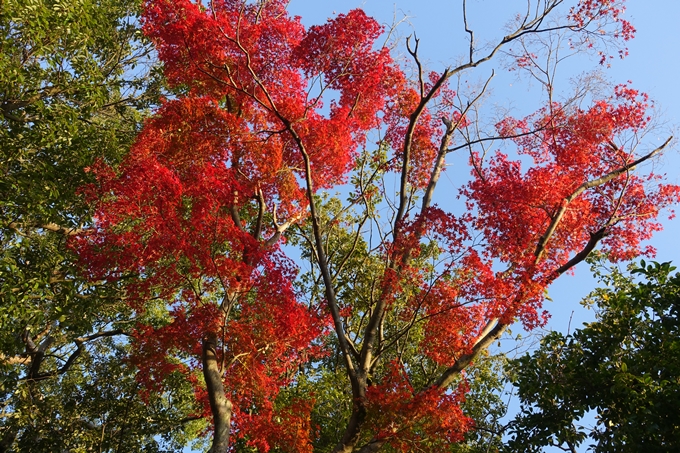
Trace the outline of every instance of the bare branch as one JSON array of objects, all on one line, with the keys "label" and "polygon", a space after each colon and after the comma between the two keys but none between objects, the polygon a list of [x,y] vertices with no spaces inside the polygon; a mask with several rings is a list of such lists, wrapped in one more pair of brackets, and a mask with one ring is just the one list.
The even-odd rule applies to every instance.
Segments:
[{"label": "bare branch", "polygon": [[67,227],[59,225],[55,223],[34,224],[22,225],[16,222],[10,222],[7,226],[7,228],[18,231],[25,228],[34,229],[40,229],[57,233],[62,234],[66,236],[74,236],[79,234],[85,231],[81,228],[72,227]]},{"label": "bare branch", "polygon": [[443,390],[447,389],[454,381],[459,374],[475,359],[495,341],[497,341],[505,331],[509,325],[504,323],[497,322],[493,329],[488,329],[488,324],[484,330],[485,334],[477,340],[469,354],[463,355],[436,380],[434,386]]},{"label": "bare branch", "polygon": [[258,205],[258,214],[256,222],[253,228],[252,235],[256,240],[259,240],[262,234],[263,220],[265,214],[266,206],[262,191],[259,187],[257,190],[256,197]]},{"label": "bare branch", "polygon": [[594,233],[590,233],[590,238],[588,242],[585,247],[570,260],[555,271],[555,275],[558,276],[564,273],[573,267],[587,258],[590,253],[594,250],[600,240],[604,238],[606,234],[606,227],[604,227]]},{"label": "bare branch", "polygon": [[128,335],[125,331],[118,329],[115,330],[98,332],[93,334],[77,338],[73,340],[76,346],[76,350],[72,353],[66,361],[63,366],[54,371],[45,373],[38,373],[40,365],[39,361],[32,359],[32,363],[31,370],[25,380],[36,381],[51,378],[66,373],[71,367],[82,353],[85,344],[96,339],[121,335]]}]

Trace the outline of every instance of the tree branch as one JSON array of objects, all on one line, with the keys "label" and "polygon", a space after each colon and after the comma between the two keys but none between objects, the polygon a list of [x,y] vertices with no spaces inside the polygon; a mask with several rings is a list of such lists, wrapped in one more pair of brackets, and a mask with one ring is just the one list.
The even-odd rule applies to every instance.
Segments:
[{"label": "tree branch", "polygon": [[63,366],[54,371],[46,373],[38,373],[42,358],[41,356],[39,361],[33,359],[32,361],[31,370],[25,380],[33,381],[37,381],[54,377],[66,373],[82,353],[84,344],[90,341],[105,337],[110,337],[120,335],[127,335],[127,333],[119,329],[114,330],[98,332],[87,336],[75,338],[74,342],[76,346],[76,349],[68,358]]},{"label": "tree branch", "polygon": [[18,232],[23,228],[36,229],[40,229],[62,234],[66,236],[74,236],[79,234],[85,231],[81,228],[69,227],[65,227],[52,222],[48,223],[40,224],[34,224],[22,225],[16,222],[10,222],[7,226],[7,228],[14,230]]},{"label": "tree branch", "polygon": [[559,210],[554,216],[548,228],[538,244],[534,253],[536,261],[540,260],[544,253],[548,242],[556,230],[570,203],[586,190],[602,185],[614,179],[624,173],[634,169],[638,165],[650,159],[659,153],[669,144],[673,137],[671,136],[660,146],[648,154],[601,177],[583,183],[573,192],[563,200]]}]

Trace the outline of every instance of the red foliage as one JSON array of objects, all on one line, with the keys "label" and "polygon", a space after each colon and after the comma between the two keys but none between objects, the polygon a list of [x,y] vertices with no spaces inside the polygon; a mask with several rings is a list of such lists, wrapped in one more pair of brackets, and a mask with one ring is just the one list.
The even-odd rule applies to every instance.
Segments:
[{"label": "red foliage", "polygon": [[[275,406],[279,389],[289,383],[299,364],[319,354],[310,344],[322,332],[322,317],[298,302],[291,285],[297,271],[274,244],[266,244],[262,238],[276,237],[277,228],[261,216],[262,209],[280,223],[294,221],[306,208],[307,201],[299,181],[304,178],[304,152],[309,158],[317,188],[326,188],[344,181],[367,130],[376,127],[387,96],[395,91],[394,79],[401,77],[386,49],[373,51],[373,43],[383,29],[359,9],[306,32],[297,19],[287,16],[284,1],[268,1],[265,6],[235,1],[212,1],[210,12],[197,2],[185,1],[148,1],[144,14],[144,27],[164,63],[168,83],[185,94],[164,103],[145,125],[129,155],[116,172],[104,165],[94,168],[99,185],[86,189],[98,211],[96,228],[75,243],[93,278],[121,279],[130,275],[141,276],[129,285],[130,303],[142,314],[150,298],[162,299],[171,308],[166,325],[139,325],[132,336],[139,353],[133,359],[140,369],[139,378],[150,389],[160,389],[165,376],[172,372],[190,373],[200,365],[201,339],[207,332],[219,333],[225,386],[234,405],[233,431],[264,452],[274,445],[287,451],[308,451],[310,402],[298,401],[288,408]],[[320,97],[308,97],[307,89],[315,85],[341,93],[325,112]],[[210,411],[204,392],[199,391],[206,411]]]},{"label": "red foliage", "polygon": [[472,420],[463,415],[460,405],[464,401],[467,386],[464,381],[454,390],[444,392],[434,387],[429,388],[417,393],[410,383],[406,370],[397,363],[392,362],[381,383],[370,387],[367,392],[368,403],[368,422],[375,433],[375,439],[385,441],[398,451],[407,452],[413,451],[415,445],[422,449],[422,441],[426,439],[432,451],[441,451],[449,444],[460,442],[467,431],[472,425]]},{"label": "red foliage", "polygon": [[607,20],[612,20],[618,27],[615,33],[615,37],[628,41],[633,38],[636,30],[629,21],[622,18],[625,8],[623,0],[580,0],[576,6],[571,8],[568,18],[574,22],[577,27],[585,27],[590,21]]},{"label": "red foliage", "polygon": [[[625,10],[624,0],[580,0],[576,6],[571,8],[567,18],[574,23],[574,26],[584,29],[590,25],[595,24],[600,34],[605,34],[603,30],[609,22],[614,24],[614,30],[612,36],[615,40],[627,41],[631,39],[635,36],[636,30],[631,23],[622,17]],[[613,55],[608,55],[603,51],[598,51],[600,58],[600,64],[604,64],[608,59],[612,59]],[[623,58],[628,55],[628,49],[624,47],[618,50],[619,57]],[[582,41],[592,49],[594,45],[589,35]]]},{"label": "red foliage", "polygon": [[[481,172],[473,171],[474,180],[462,191],[470,199],[470,208],[477,210],[476,227],[483,230],[488,243],[486,255],[507,263],[533,263],[535,250],[528,245],[537,243],[569,196],[582,184],[595,180],[631,163],[641,156],[634,151],[620,148],[613,144],[616,137],[625,132],[639,132],[647,125],[647,97],[625,86],[618,86],[612,99],[596,101],[589,109],[569,111],[556,104],[523,121],[506,120],[498,126],[501,135],[523,132],[527,127],[537,129],[538,133],[515,138],[519,153],[531,156],[535,164],[524,173],[519,161],[498,152]],[[624,172],[611,181],[593,188],[571,202],[551,240],[554,245],[548,248],[540,267],[545,272],[550,272],[566,261],[589,240],[589,234],[607,226],[611,232],[603,242],[614,260],[629,259],[641,253],[640,242],[651,237],[643,231],[653,232],[660,227],[656,219],[661,209],[677,201],[678,192],[676,187],[660,185],[645,186],[645,181],[658,179],[653,175],[644,178]]]}]

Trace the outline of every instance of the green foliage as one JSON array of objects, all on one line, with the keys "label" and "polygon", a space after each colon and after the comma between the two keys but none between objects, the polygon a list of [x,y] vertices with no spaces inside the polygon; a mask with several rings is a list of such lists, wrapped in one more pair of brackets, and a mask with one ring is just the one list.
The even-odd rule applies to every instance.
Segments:
[{"label": "green foliage", "polygon": [[493,355],[486,353],[467,369],[466,378],[470,386],[470,390],[463,405],[463,410],[466,415],[474,420],[474,427],[466,433],[465,441],[451,447],[451,453],[487,453],[500,451],[502,444],[502,434],[505,428],[501,422],[507,412],[507,404],[503,401],[504,389],[507,383],[504,370],[507,360],[505,354]]},{"label": "green foliage", "polygon": [[[325,194],[317,198],[320,220],[325,226],[323,233],[326,251],[330,257],[331,270],[347,321],[346,330],[353,349],[358,352],[362,347],[360,331],[366,322],[379,291],[386,262],[371,247],[370,239],[382,234],[372,225],[379,221],[381,197],[378,191],[371,197],[361,197],[356,194],[371,192],[376,180],[380,178],[384,155],[380,149],[372,153],[365,152],[358,161],[357,173],[351,180],[353,189],[348,195],[349,208],[338,197],[331,197]],[[328,355],[301,370],[289,392],[313,396],[315,404],[312,414],[313,435],[312,442],[316,453],[329,453],[335,448],[352,412],[351,402],[346,397],[352,390],[345,371],[342,355],[336,337],[329,335],[321,338]],[[508,409],[501,397],[506,380],[503,371],[506,360],[505,356],[485,353],[466,370],[465,379],[469,389],[463,408],[465,414],[474,420],[474,428],[467,432],[464,442],[446,445],[446,453],[477,453],[498,451],[501,447],[503,427],[501,421]],[[419,345],[424,336],[423,323],[413,323],[410,317],[399,318],[390,313],[392,317],[387,324],[383,336],[398,337],[400,331],[404,332],[403,338],[386,351],[383,365],[375,367],[374,374],[368,376],[369,386],[381,381],[393,361],[408,367],[410,382],[416,389],[431,385],[443,368],[419,352]],[[300,293],[310,297],[309,303],[324,297],[321,276],[315,272],[316,254],[310,224],[302,224],[287,235],[287,244],[299,247],[302,252],[301,259],[309,261],[297,283]],[[420,267],[433,271],[441,257],[442,252],[435,241],[422,244],[420,255],[415,259]],[[404,304],[406,297],[394,300],[392,304]],[[397,451],[386,444],[381,451]],[[404,284],[404,291],[415,290]],[[357,205],[364,208],[360,215]]]},{"label": "green foliage", "polygon": [[[680,363],[677,358],[680,347],[680,274],[671,275],[675,268],[668,263],[646,263],[642,261],[639,267],[634,267],[629,277],[615,270],[603,279],[607,286],[594,291],[588,299],[600,309],[596,321],[569,335],[552,333],[544,338],[538,351],[510,363],[522,405],[522,410],[513,423],[509,451],[532,452],[548,445],[575,447],[590,440],[594,452],[638,452],[642,451],[671,452],[680,450]],[[596,414],[596,425],[593,429],[580,426],[582,417]]]},{"label": "green foliage", "polygon": [[192,409],[193,392],[178,383],[172,395],[154,395],[146,405],[139,397],[134,367],[124,361],[128,347],[123,334],[131,325],[133,314],[127,306],[119,285],[83,280],[67,243],[70,236],[91,222],[91,214],[81,189],[93,179],[88,169],[99,160],[117,163],[130,147],[147,109],[156,101],[161,84],[157,69],[150,65],[150,48],[138,28],[138,0],[4,0],[0,7],[0,212],[0,451],[158,451],[185,443],[203,429],[204,422],[185,419]]},{"label": "green foliage", "polygon": [[15,429],[16,439],[10,451],[52,452],[57,451],[83,452],[90,451],[149,452],[176,451],[189,444],[205,426],[204,420],[186,418],[193,408],[193,391],[183,379],[173,381],[173,394],[151,394],[146,401],[139,397],[141,386],[134,378],[135,370],[125,360],[127,353],[126,346],[110,339],[97,342],[66,373],[36,383],[25,380],[14,381],[3,388],[3,397],[10,397],[11,405],[5,408],[5,433]]},{"label": "green foliage", "polygon": [[136,63],[142,63],[148,50],[146,44],[135,39],[138,33],[134,23],[138,6],[136,1],[122,0],[61,2],[30,0],[2,2],[0,21],[0,170],[4,177],[0,180],[0,295],[7,302],[0,311],[2,326],[1,346],[6,355],[17,355],[24,349],[23,333],[33,336],[56,323],[66,336],[79,335],[116,320],[119,307],[111,308],[116,289],[102,288],[79,279],[66,243],[70,235],[89,222],[88,207],[77,190],[92,179],[86,171],[97,159],[116,161],[125,153],[141,120],[141,107],[148,101],[140,90],[144,88],[143,74],[131,75]]}]

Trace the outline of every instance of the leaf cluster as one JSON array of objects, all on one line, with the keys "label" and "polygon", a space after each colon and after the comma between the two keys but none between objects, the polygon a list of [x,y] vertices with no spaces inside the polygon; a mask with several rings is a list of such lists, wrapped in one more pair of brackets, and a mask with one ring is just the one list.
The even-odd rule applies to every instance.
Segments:
[{"label": "leaf cluster", "polygon": [[[597,320],[568,335],[552,333],[544,338],[538,351],[510,363],[523,409],[511,426],[512,436],[508,444],[509,451],[540,451],[541,447],[551,445],[575,447],[584,442],[592,441],[591,450],[597,452],[676,451],[680,445],[680,419],[677,408],[680,403],[680,367],[676,358],[680,347],[680,274],[671,274],[676,269],[668,263],[647,263],[643,261],[626,276],[615,269],[606,279],[608,287],[597,289],[589,298],[599,310]],[[594,415],[595,425],[589,428],[585,423]]]}]

